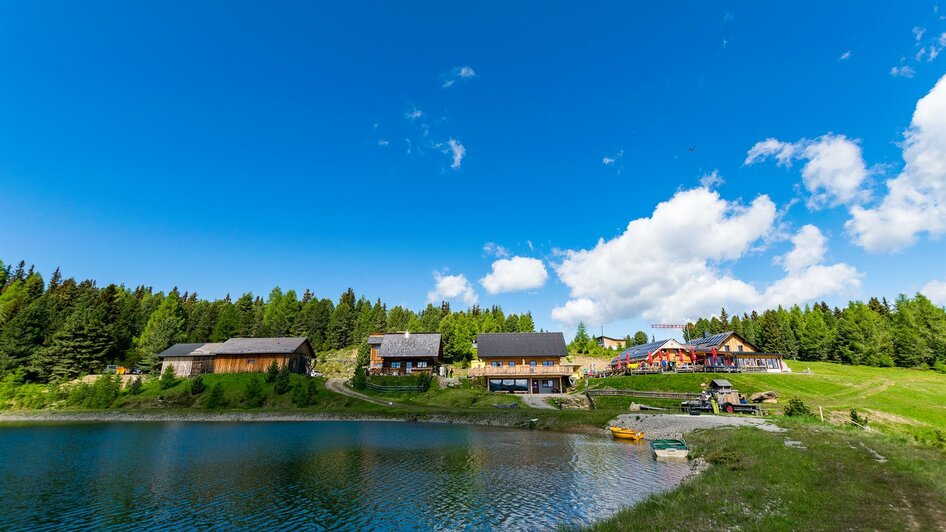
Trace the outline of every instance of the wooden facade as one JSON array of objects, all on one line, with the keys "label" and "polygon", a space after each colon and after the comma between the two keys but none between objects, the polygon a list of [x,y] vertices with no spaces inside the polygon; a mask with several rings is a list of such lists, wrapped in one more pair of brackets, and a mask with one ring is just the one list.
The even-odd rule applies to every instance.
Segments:
[{"label": "wooden facade", "polygon": [[242,373],[265,372],[274,360],[280,368],[288,366],[293,373],[304,373],[304,367],[300,367],[302,363],[301,357],[295,354],[242,354],[238,355],[215,355],[213,363],[213,373]]},{"label": "wooden facade", "polygon": [[485,378],[488,390],[497,392],[539,394],[544,393],[563,393],[569,384],[569,378],[574,372],[574,367],[561,365],[562,360],[567,354],[563,336],[559,333],[495,333],[493,334],[481,334],[477,336],[478,363],[470,369],[469,376]]},{"label": "wooden facade", "polygon": [[274,361],[281,368],[287,366],[292,373],[304,374],[308,371],[310,362],[314,357],[314,352],[307,338],[240,338],[221,343],[191,344],[176,344],[158,355],[162,361],[162,373],[168,366],[173,367],[176,375],[184,377],[191,377],[207,373],[244,373],[265,372]]},{"label": "wooden facade", "polygon": [[436,373],[441,365],[442,355],[442,342],[440,333],[388,333],[386,334],[372,334],[368,340],[370,350],[368,371],[370,375],[408,375],[420,373]]}]

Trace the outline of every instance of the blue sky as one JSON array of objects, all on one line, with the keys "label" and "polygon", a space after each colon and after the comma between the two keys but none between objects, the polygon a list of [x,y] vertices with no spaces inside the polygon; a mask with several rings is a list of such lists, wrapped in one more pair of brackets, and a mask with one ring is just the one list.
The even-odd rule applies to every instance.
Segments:
[{"label": "blue sky", "polygon": [[67,274],[166,290],[175,285],[211,298],[249,290],[264,295],[274,285],[335,297],[345,288],[415,308],[445,296],[457,307],[474,300],[515,312],[531,309],[540,327],[572,331],[577,319],[619,336],[655,322],[678,322],[725,306],[732,310],[825,299],[831,303],[925,289],[945,304],[946,155],[946,85],[935,85],[946,72],[946,8],[929,1],[877,6],[860,3],[693,3],[666,5],[615,3],[586,7],[568,3],[417,3],[410,5],[218,2],[135,5],[127,2],[27,2],[0,5],[0,260],[34,262],[46,275],[59,265]]}]

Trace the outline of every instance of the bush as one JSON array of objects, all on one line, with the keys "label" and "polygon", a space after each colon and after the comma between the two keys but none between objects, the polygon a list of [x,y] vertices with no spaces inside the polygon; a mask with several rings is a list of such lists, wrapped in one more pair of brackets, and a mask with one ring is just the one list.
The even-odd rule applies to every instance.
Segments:
[{"label": "bush", "polygon": [[141,393],[143,388],[143,384],[140,376],[138,376],[128,385],[127,390],[131,395],[137,395]]},{"label": "bush", "polygon": [[247,406],[254,408],[261,407],[265,398],[262,384],[256,376],[253,376],[247,385],[244,392],[244,401]]},{"label": "bush", "polygon": [[784,412],[785,416],[796,417],[813,417],[813,413],[805,403],[798,398],[796,397],[789,400]]},{"label": "bush", "polygon": [[198,395],[202,393],[206,390],[206,386],[203,381],[202,375],[198,375],[193,381],[191,385],[190,392],[193,395]]},{"label": "bush", "polygon": [[288,366],[284,366],[277,373],[274,384],[274,390],[276,394],[281,395],[289,391],[290,385],[290,372]]},{"label": "bush", "polygon": [[72,405],[88,408],[105,409],[112,405],[120,394],[121,382],[119,377],[110,375],[102,375],[95,380],[92,384],[80,384],[73,388],[68,397],[68,403]]},{"label": "bush", "polygon": [[205,403],[205,407],[210,409],[226,406],[226,401],[224,396],[223,389],[220,383],[216,383],[211,387],[210,392]]},{"label": "bush", "polygon": [[868,425],[869,421],[866,416],[860,416],[856,409],[852,407],[850,411],[850,418],[853,424],[865,427]]},{"label": "bush", "polygon": [[317,384],[314,379],[309,379],[304,383],[297,383],[292,390],[292,402],[298,407],[305,407],[310,405],[313,403],[318,392]]},{"label": "bush", "polygon": [[178,379],[176,378],[174,369],[173,365],[169,364],[161,374],[159,381],[160,389],[165,390],[174,387],[178,383]]},{"label": "bush", "polygon": [[276,379],[280,370],[279,365],[275,359],[274,359],[268,367],[265,375],[265,379],[266,383],[273,383]]},{"label": "bush", "polygon": [[366,389],[367,380],[366,369],[360,366],[355,368],[355,371],[352,380],[352,386],[356,389]]}]

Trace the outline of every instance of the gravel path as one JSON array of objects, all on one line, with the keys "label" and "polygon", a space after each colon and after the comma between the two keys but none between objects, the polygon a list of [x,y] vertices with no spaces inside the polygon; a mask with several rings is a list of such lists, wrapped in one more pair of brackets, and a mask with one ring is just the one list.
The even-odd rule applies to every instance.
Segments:
[{"label": "gravel path", "polygon": [[383,406],[395,406],[403,408],[416,408],[416,406],[390,402],[379,398],[360,393],[346,386],[347,379],[343,378],[331,378],[326,381],[326,388],[331,391],[339,394],[349,396],[364,401]]},{"label": "gravel path", "polygon": [[643,431],[646,439],[673,438],[678,438],[696,429],[707,429],[728,426],[746,426],[755,427],[768,432],[781,432],[785,430],[761,418],[755,417],[722,416],[714,415],[703,415],[695,416],[687,414],[621,414],[610,425]]},{"label": "gravel path", "polygon": [[518,396],[522,399],[524,404],[532,408],[541,409],[556,409],[546,401],[547,398],[559,396],[556,394],[523,394]]}]

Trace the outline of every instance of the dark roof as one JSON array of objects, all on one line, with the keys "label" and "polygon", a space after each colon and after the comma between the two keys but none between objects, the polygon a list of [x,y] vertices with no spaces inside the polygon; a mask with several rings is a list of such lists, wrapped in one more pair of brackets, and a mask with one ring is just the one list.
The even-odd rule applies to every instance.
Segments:
[{"label": "dark roof", "polygon": [[231,338],[219,346],[213,353],[217,355],[246,354],[286,354],[295,352],[298,348],[309,341],[306,337],[277,337],[275,338]]},{"label": "dark roof", "polygon": [[605,339],[623,342],[626,339],[622,338],[617,338],[606,336],[596,336],[594,340]]},{"label": "dark roof", "polygon": [[728,380],[722,379],[715,379],[711,381],[710,386],[713,388],[732,388],[732,384]]},{"label": "dark roof", "polygon": [[614,358],[611,363],[616,365],[618,359],[625,360],[629,354],[631,359],[639,359],[646,358],[648,353],[652,353],[657,350],[669,341],[668,339],[658,341],[631,347],[622,352],[618,357]]},{"label": "dark roof", "polygon": [[392,333],[385,334],[380,344],[379,355],[383,358],[438,358],[441,351],[441,334],[437,333]]},{"label": "dark roof", "polygon": [[559,332],[549,332],[545,333],[485,333],[477,335],[478,358],[501,357],[534,357],[538,356],[557,357],[564,357],[568,354],[563,334]]},{"label": "dark roof", "polygon": [[193,352],[206,344],[202,343],[177,343],[157,355],[158,357],[177,356],[193,356]]},{"label": "dark roof", "polygon": [[707,348],[719,346],[723,342],[731,335],[732,335],[734,331],[728,331],[720,333],[708,335],[690,339],[689,344],[697,348],[703,347]]},{"label": "dark roof", "polygon": [[372,335],[368,337],[367,343],[370,345],[380,345],[382,342],[383,335],[379,334],[377,335]]}]

